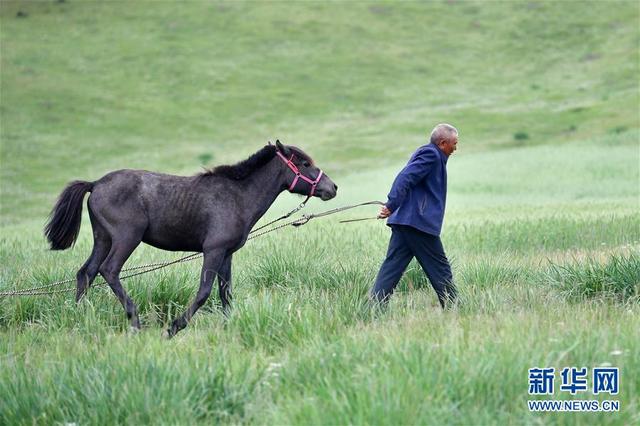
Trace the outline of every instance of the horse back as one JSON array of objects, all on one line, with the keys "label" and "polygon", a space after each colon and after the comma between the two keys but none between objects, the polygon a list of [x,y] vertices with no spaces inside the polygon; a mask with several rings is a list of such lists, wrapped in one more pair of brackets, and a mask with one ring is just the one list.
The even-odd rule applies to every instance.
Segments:
[{"label": "horse back", "polygon": [[221,182],[205,185],[196,177],[177,176],[141,170],[119,170],[106,175],[96,183],[90,201],[90,209],[111,223],[120,223],[124,228],[130,223],[144,223],[145,230],[142,241],[161,249],[179,251],[201,251],[205,240],[210,232],[218,232],[223,238],[225,233],[231,233],[240,226],[234,222],[234,197],[232,191]]}]

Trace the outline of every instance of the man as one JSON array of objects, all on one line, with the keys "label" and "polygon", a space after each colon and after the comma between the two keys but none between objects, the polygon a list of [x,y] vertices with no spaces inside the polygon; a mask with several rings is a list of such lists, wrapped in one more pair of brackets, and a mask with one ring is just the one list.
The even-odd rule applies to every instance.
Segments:
[{"label": "man", "polygon": [[456,297],[456,289],[453,282],[451,269],[440,239],[440,235],[445,209],[447,182],[446,164],[449,156],[457,149],[458,133],[456,128],[448,124],[438,124],[432,131],[429,144],[423,146],[413,153],[408,163],[396,178],[388,195],[388,202],[380,209],[379,218],[388,218],[387,225],[391,227],[392,233],[386,257],[381,267],[371,292],[373,299],[385,304],[393,292],[410,261],[416,257],[436,292],[440,303],[443,308]]}]

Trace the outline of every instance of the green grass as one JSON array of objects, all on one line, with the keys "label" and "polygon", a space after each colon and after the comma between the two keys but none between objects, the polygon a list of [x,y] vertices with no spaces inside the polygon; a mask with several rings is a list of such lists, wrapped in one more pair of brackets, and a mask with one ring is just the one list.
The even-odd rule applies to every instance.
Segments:
[{"label": "green grass", "polygon": [[[86,211],[77,245],[67,252],[48,252],[41,229],[54,200],[68,180],[98,178],[110,170],[129,167],[192,175],[202,166],[238,161],[276,137],[307,150],[340,186],[338,197],[330,202],[310,201],[307,212],[384,198],[398,170],[436,122],[449,121],[460,128],[460,148],[448,164],[449,188],[443,240],[460,294],[458,306],[442,313],[430,284],[415,262],[410,265],[386,311],[371,308],[366,297],[385,253],[390,230],[377,220],[339,225],[337,219],[374,216],[375,207],[364,207],[252,240],[233,257],[234,298],[231,316],[224,320],[215,293],[183,332],[169,342],[160,338],[163,330],[194,296],[199,274],[199,260],[124,281],[126,289],[139,307],[144,330],[132,335],[122,308],[107,286],[95,286],[78,306],[72,294],[0,300],[0,424],[595,424],[635,424],[640,422],[640,133],[638,72],[640,7],[634,2],[605,2],[271,3],[177,3],[15,2],[0,2],[1,77],[0,86],[0,291],[29,287],[73,276],[91,250],[91,231]],[[529,413],[527,369],[534,367],[594,367],[604,365],[620,367],[620,413]],[[180,255],[140,246],[126,266],[173,259]],[[267,215],[271,219],[299,203],[300,199],[284,193]],[[572,398],[556,390],[555,399]]]},{"label": "green grass", "polygon": [[570,295],[577,298],[604,296],[609,296],[623,300],[632,298],[637,299],[640,295],[640,279],[638,275],[640,268],[640,260],[636,253],[629,256],[612,256],[605,265],[591,259],[572,265],[553,265],[551,274],[552,280],[563,288]]}]

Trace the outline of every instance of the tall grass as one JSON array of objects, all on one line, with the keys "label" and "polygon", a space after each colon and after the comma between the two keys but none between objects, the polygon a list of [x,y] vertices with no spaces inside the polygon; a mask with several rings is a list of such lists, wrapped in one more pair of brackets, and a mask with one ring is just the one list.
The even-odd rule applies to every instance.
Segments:
[{"label": "tall grass", "polygon": [[[206,421],[273,423],[474,423],[493,424],[515,421],[583,421],[622,424],[637,421],[638,359],[638,306],[621,312],[613,306],[587,305],[572,308],[561,300],[538,297],[536,307],[525,308],[518,296],[514,297],[521,309],[509,313],[503,304],[488,315],[477,310],[442,313],[424,299],[420,291],[395,299],[393,309],[378,316],[354,318],[353,309],[322,314],[327,305],[286,307],[301,300],[286,291],[268,293],[240,303],[226,327],[219,315],[200,315],[188,332],[167,343],[152,329],[130,336],[90,324],[75,332],[56,333],[53,327],[31,327],[29,331],[5,332],[3,368],[0,374],[1,414],[4,423],[40,421],[69,422],[164,423]],[[592,414],[562,418],[529,414],[526,410],[527,369],[533,366],[599,365],[609,363],[621,367],[621,396],[622,412],[611,416]],[[584,329],[583,323],[597,323],[599,331]]]},{"label": "tall grass", "polygon": [[629,255],[612,255],[604,265],[593,259],[587,259],[567,265],[552,264],[550,272],[550,279],[553,284],[557,285],[569,296],[577,299],[601,296],[607,296],[621,300],[636,299],[640,296],[640,258],[637,252]]},{"label": "tall grass", "polygon": [[[433,291],[416,263],[409,266],[387,311],[371,309],[367,294],[385,250],[379,223],[358,224],[360,237],[371,242],[365,250],[353,251],[349,232],[333,233],[330,250],[324,238],[334,225],[328,221],[250,244],[238,254],[234,267],[234,308],[228,319],[221,314],[215,294],[184,332],[170,342],[159,337],[169,321],[186,307],[196,288],[199,264],[186,264],[127,282],[126,288],[140,307],[144,330],[131,336],[123,310],[108,288],[93,288],[77,307],[70,295],[0,301],[3,365],[0,375],[0,410],[2,422],[167,423],[215,422],[234,423],[443,423],[566,422],[633,423],[638,415],[639,326],[637,297],[638,259],[635,247],[602,257],[567,262],[531,261],[531,250],[519,250],[540,231],[535,222],[520,222],[484,228],[486,241],[505,241],[505,248],[495,243],[477,247],[476,234],[461,226],[448,229],[449,246],[455,246],[454,273],[460,293],[459,305],[449,312],[441,312]],[[561,417],[528,413],[526,409],[527,369],[534,366],[602,365],[620,366],[622,412],[612,415],[596,414]],[[577,232],[570,238],[550,238],[540,250],[546,253],[581,246]],[[632,241],[637,236],[614,232],[600,235],[609,246]],[[18,278],[22,266],[4,255],[4,279]],[[549,235],[563,235],[570,219],[545,222]],[[44,256],[71,257],[69,264],[80,263],[88,248],[83,242],[77,251]],[[49,262],[33,271],[33,280],[57,276]],[[30,238],[11,240],[21,253],[36,253]],[[617,226],[619,219],[593,218],[592,226]],[[141,247],[140,259],[154,250]]]}]

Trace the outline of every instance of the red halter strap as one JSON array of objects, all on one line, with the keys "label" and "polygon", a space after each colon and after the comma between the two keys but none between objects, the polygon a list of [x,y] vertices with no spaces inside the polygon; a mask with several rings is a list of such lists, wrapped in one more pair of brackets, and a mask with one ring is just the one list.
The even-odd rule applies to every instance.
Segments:
[{"label": "red halter strap", "polygon": [[322,177],[324,172],[321,169],[315,180],[313,180],[306,176],[302,175],[297,166],[292,162],[294,155],[292,154],[290,159],[288,159],[278,151],[276,153],[289,168],[294,172],[295,176],[289,188],[289,191],[292,191],[296,185],[299,179],[301,179],[306,182],[310,184],[311,188],[309,195],[310,197],[314,195],[317,185]]}]

